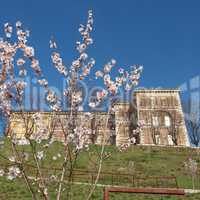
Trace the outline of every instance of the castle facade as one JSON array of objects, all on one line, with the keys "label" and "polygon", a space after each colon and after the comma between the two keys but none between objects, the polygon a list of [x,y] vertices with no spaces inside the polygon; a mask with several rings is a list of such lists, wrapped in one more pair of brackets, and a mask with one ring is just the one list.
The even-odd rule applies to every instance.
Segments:
[{"label": "castle facade", "polygon": [[[150,145],[160,145],[189,146],[189,140],[185,123],[180,97],[180,90],[166,90],[161,89],[157,90],[137,90],[134,94],[133,102],[127,103],[116,103],[114,106],[114,112],[109,115],[109,119],[106,112],[78,112],[75,118],[77,126],[82,122],[84,122],[84,128],[88,130],[88,134],[87,139],[89,143],[101,144],[105,138],[107,145],[115,145],[119,146],[128,143],[131,137],[133,144]],[[43,139],[49,138],[49,134],[52,134],[53,139],[62,141],[64,139],[63,126],[69,122],[70,116],[69,112],[61,112],[57,113],[49,112],[40,112],[40,121],[43,126]],[[19,112],[12,112],[7,129],[7,135],[10,136],[14,135],[18,138],[23,138],[28,134],[32,136],[38,134],[38,127],[32,123],[33,116],[37,112],[24,112],[23,115]],[[138,127],[138,123],[140,127],[140,132],[135,131]],[[32,131],[27,133],[27,126]]]}]

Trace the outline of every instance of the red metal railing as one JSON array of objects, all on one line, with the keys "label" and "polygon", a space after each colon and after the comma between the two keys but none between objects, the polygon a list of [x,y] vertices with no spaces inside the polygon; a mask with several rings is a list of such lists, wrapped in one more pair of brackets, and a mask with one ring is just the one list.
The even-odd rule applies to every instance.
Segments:
[{"label": "red metal railing", "polygon": [[135,193],[144,194],[161,195],[169,195],[180,196],[184,196],[185,194],[184,190],[179,189],[175,189],[159,188],[134,188],[116,187],[108,187],[104,188],[104,200],[109,200],[109,193]]}]

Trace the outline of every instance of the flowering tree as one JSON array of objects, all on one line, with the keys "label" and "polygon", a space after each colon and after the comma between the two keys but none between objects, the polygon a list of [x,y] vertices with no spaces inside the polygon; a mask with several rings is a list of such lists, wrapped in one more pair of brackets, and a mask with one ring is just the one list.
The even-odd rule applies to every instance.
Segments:
[{"label": "flowering tree", "polygon": [[[54,37],[50,41],[50,47],[52,50],[51,57],[53,65],[56,69],[63,77],[67,84],[63,94],[69,107],[69,112],[65,112],[64,120],[61,119],[59,114],[62,110],[62,104],[64,103],[49,86],[47,80],[44,76],[40,67],[39,61],[35,56],[34,48],[27,44],[27,40],[29,36],[29,31],[23,29],[21,21],[16,23],[16,29],[17,41],[13,41],[12,35],[14,28],[8,23],[4,25],[5,39],[0,39],[0,63],[2,67],[0,77],[0,108],[7,118],[8,122],[11,115],[12,108],[17,106],[24,123],[24,142],[18,139],[14,130],[11,130],[12,134],[10,134],[11,139],[12,155],[7,158],[12,165],[7,171],[1,170],[0,175],[6,175],[9,180],[13,180],[17,177],[23,178],[34,200],[38,198],[37,191],[39,191],[43,199],[50,199],[48,180],[53,179],[57,184],[57,200],[61,199],[64,184],[68,191],[68,198],[71,199],[72,186],[74,182],[73,177],[74,169],[76,165],[77,159],[81,151],[87,151],[89,147],[88,142],[93,132],[87,125],[87,121],[91,119],[91,113],[87,112],[79,116],[79,111],[82,111],[83,92],[79,86],[79,82],[84,80],[90,73],[95,64],[95,59],[89,57],[86,51],[93,42],[91,35],[93,28],[93,15],[91,9],[88,13],[88,19],[86,25],[80,25],[79,31],[81,35],[81,40],[76,43],[76,48],[78,52],[78,56],[69,67],[66,67],[59,52]],[[96,78],[102,78],[105,88],[96,92],[95,98],[89,102],[89,107],[92,109],[99,106],[106,98],[113,104],[114,98],[122,87],[127,93],[138,84],[142,70],[142,66],[138,65],[134,65],[129,73],[120,67],[119,74],[113,81],[111,73],[112,68],[116,65],[116,60],[112,59],[100,70],[95,72]],[[24,89],[26,86],[25,78],[28,71],[24,65],[30,65],[38,80],[38,84],[44,88],[46,101],[52,111],[50,123],[48,126],[44,124],[40,112],[33,115],[27,115],[23,105]],[[54,141],[53,136],[55,132],[55,127],[59,125],[62,131],[63,137],[62,145],[63,149],[62,155],[56,151],[52,158],[55,162],[58,158],[62,158],[61,169],[61,173],[56,175],[46,176],[42,168],[42,161],[45,160],[47,151]],[[105,155],[104,153],[106,142],[106,135],[104,132],[101,146],[101,150],[97,164],[97,175],[94,183],[91,187],[87,199],[90,199],[94,191],[100,175],[103,160]],[[27,161],[32,158],[38,177],[31,176],[27,168]],[[20,152],[18,146],[25,143],[30,146],[31,152]],[[113,111],[113,107],[109,106],[104,129],[108,128],[109,119]]]},{"label": "flowering tree", "polygon": [[184,161],[185,168],[187,172],[192,178],[193,190],[195,189],[195,177],[197,176],[198,166],[198,162],[197,164],[196,160],[194,160],[191,158],[189,158],[185,163]]}]

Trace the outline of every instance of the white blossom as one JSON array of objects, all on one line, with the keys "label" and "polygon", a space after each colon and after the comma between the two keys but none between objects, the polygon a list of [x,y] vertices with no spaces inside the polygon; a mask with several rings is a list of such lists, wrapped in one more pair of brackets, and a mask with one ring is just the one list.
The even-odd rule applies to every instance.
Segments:
[{"label": "white blossom", "polygon": [[17,61],[17,65],[20,66],[24,65],[25,64],[25,60],[21,58],[20,57]]},{"label": "white blossom", "polygon": [[77,47],[77,49],[80,53],[84,52],[87,47],[85,43],[81,43],[83,44],[79,44]]},{"label": "white blossom", "polygon": [[10,180],[12,180],[16,178],[20,175],[21,172],[19,168],[15,166],[11,166],[13,167],[9,167],[9,171],[7,175],[7,179]]},{"label": "white blossom", "polygon": [[80,66],[80,61],[78,60],[76,60],[72,62],[72,66],[75,68],[79,68]]},{"label": "white blossom", "polygon": [[29,154],[26,152],[23,153],[24,160],[28,161],[29,157]]},{"label": "white blossom", "polygon": [[83,99],[82,96],[82,92],[80,91],[76,91],[78,92],[74,92],[72,96],[72,102],[73,104],[77,104],[81,103]]},{"label": "white blossom", "polygon": [[48,81],[45,79],[39,79],[38,82],[41,86],[47,87],[48,85]]},{"label": "white blossom", "polygon": [[44,190],[44,194],[47,195],[48,195],[48,190],[45,186]]},{"label": "white blossom", "polygon": [[33,68],[37,68],[39,65],[39,61],[37,59],[33,59],[31,63],[31,67]]},{"label": "white blossom", "polygon": [[49,90],[46,97],[47,102],[52,103],[53,103],[57,102],[57,98],[55,92],[51,90]]},{"label": "white blossom", "polygon": [[103,77],[104,74],[102,73],[104,72],[98,71],[95,73],[96,78],[101,77]]},{"label": "white blossom", "polygon": [[131,90],[131,88],[132,88],[130,84],[127,83],[125,87],[126,92],[127,91]]},{"label": "white blossom", "polygon": [[104,99],[108,94],[109,93],[105,90],[104,90],[97,92],[97,99],[98,101]]},{"label": "white blossom", "polygon": [[51,39],[50,42],[50,48],[57,48],[57,45],[54,39]]},{"label": "white blossom", "polygon": [[83,106],[79,106],[78,109],[79,112],[83,111],[83,109],[84,111]]},{"label": "white blossom", "polygon": [[37,152],[37,155],[36,155],[39,160],[42,160],[44,156],[44,152],[42,151]]},{"label": "white blossom", "polygon": [[57,176],[55,175],[51,175],[50,178],[51,181],[56,181],[57,180]]},{"label": "white blossom", "polygon": [[57,155],[59,159],[61,156],[61,154],[59,153]]},{"label": "white blossom", "polygon": [[23,69],[20,69],[19,72],[19,76],[26,76],[27,74],[27,70]]},{"label": "white blossom", "polygon": [[4,176],[5,173],[3,169],[0,169],[0,177]]},{"label": "white blossom", "polygon": [[51,158],[55,161],[58,159],[56,158],[58,157],[54,156]]},{"label": "white blossom", "polygon": [[111,62],[112,66],[116,65],[116,60],[115,59],[111,59]]},{"label": "white blossom", "polygon": [[96,104],[94,102],[90,102],[89,105],[89,107],[94,108],[96,107]]},{"label": "white blossom", "polygon": [[17,144],[20,145],[26,145],[30,144],[29,140],[25,139],[27,138],[22,138],[18,140],[17,139]]},{"label": "white blossom", "polygon": [[16,28],[18,29],[22,27],[22,23],[19,21],[17,21],[16,24]]},{"label": "white blossom", "polygon": [[5,23],[4,26],[4,31],[6,35],[7,38],[10,38],[12,35],[13,30],[12,26],[8,23]]},{"label": "white blossom", "polygon": [[59,73],[64,74],[62,75],[67,76],[68,72],[64,64],[63,63],[62,58],[61,58],[59,53],[55,52],[53,52],[51,56],[51,58],[55,68],[57,69]]},{"label": "white blossom", "polygon": [[81,61],[82,60],[86,60],[88,57],[89,56],[85,53],[82,53],[80,56]]},{"label": "white blossom", "polygon": [[121,68],[118,70],[120,74],[123,74],[124,73],[124,69],[122,68]]},{"label": "white blossom", "polygon": [[57,111],[55,112],[61,111],[60,106],[57,102],[56,104],[50,106],[50,107],[53,111]]},{"label": "white blossom", "polygon": [[34,55],[34,49],[35,48],[31,47],[26,46],[24,50],[24,56],[29,57],[33,57]]},{"label": "white blossom", "polygon": [[14,156],[11,156],[8,158],[10,162],[15,162],[16,161]]},{"label": "white blossom", "polygon": [[27,83],[24,81],[19,81],[16,83],[16,87],[21,90],[22,90],[26,87]]}]

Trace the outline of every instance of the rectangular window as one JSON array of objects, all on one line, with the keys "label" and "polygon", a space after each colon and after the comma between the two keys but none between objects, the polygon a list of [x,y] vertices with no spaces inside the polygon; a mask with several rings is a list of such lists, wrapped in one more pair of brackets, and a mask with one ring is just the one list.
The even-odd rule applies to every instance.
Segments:
[{"label": "rectangular window", "polygon": [[169,145],[173,145],[173,143],[172,136],[170,135],[168,135],[168,143]]},{"label": "rectangular window", "polygon": [[158,116],[153,116],[152,121],[153,119],[153,125],[154,127],[158,127],[159,125],[159,121]]},{"label": "rectangular window", "polygon": [[155,98],[153,97],[150,98],[151,104],[152,109],[155,105]]},{"label": "rectangular window", "polygon": [[155,135],[156,144],[160,144],[160,135]]},{"label": "rectangular window", "polygon": [[170,127],[171,125],[170,117],[169,116],[165,116],[165,125],[166,127]]}]

